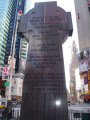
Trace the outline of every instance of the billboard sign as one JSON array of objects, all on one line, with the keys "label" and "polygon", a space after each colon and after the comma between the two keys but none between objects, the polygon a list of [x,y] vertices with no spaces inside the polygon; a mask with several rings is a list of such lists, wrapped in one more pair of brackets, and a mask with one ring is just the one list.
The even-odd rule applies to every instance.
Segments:
[{"label": "billboard sign", "polygon": [[89,56],[90,49],[87,49],[83,51],[78,55],[79,61],[79,72],[80,74],[89,70],[87,69],[90,69],[90,54]]},{"label": "billboard sign", "polygon": [[21,58],[21,71],[24,72],[25,71],[26,59]]},{"label": "billboard sign", "polygon": [[[13,57],[9,56],[8,61],[9,68],[11,68],[12,62],[12,58]],[[17,59],[13,58],[13,69],[15,69],[15,64],[16,60]]]},{"label": "billboard sign", "polygon": [[85,91],[86,93],[89,89],[88,88],[88,84],[87,84],[85,85],[84,86]]},{"label": "billboard sign", "polygon": [[12,83],[11,94],[15,96],[22,96],[22,79],[20,78],[13,78]]},{"label": "billboard sign", "polygon": [[3,67],[2,80],[8,80],[8,67]]},{"label": "billboard sign", "polygon": [[88,84],[88,77],[87,75],[84,79],[84,85]]},{"label": "billboard sign", "polygon": [[88,84],[88,73],[86,73],[88,72],[84,73],[81,75],[80,76],[81,81],[81,85],[85,85]]}]

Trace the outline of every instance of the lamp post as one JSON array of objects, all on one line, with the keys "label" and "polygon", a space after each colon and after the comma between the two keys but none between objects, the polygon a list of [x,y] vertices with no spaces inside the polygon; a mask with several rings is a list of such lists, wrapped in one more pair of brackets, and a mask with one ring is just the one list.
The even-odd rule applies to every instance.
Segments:
[{"label": "lamp post", "polygon": [[[16,12],[15,17],[14,26],[13,30],[12,43],[11,47],[10,56],[12,56],[11,66],[10,79],[9,81],[10,83],[9,87],[8,98],[6,94],[7,99],[6,97],[6,99],[11,100],[11,93],[12,81],[13,67],[14,55],[15,49],[15,45],[17,32],[17,25],[18,19],[17,21],[18,14],[18,10],[19,0],[17,0]],[[12,50],[12,48],[13,48],[13,49]],[[6,104],[7,104],[7,103],[6,102]]]}]

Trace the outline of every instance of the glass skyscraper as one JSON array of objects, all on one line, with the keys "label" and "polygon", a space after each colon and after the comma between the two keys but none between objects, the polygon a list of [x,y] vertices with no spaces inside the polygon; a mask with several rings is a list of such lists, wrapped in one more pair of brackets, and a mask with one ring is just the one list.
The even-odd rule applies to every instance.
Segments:
[{"label": "glass skyscraper", "polygon": [[4,64],[5,56],[6,49],[8,38],[9,28],[11,16],[12,2],[12,0],[0,0],[0,65],[2,68]]},{"label": "glass skyscraper", "polygon": [[[4,64],[8,64],[8,58],[11,54],[12,56],[13,44],[13,39],[14,41],[13,37],[14,37],[16,21],[15,22],[16,18],[17,11],[21,10],[23,14],[24,12],[24,10],[25,0],[1,0],[0,3],[0,66],[4,67],[3,66]],[[18,31],[17,34],[15,48],[15,54],[16,62],[15,71],[18,72],[19,66],[19,56],[20,44],[20,40],[21,38],[19,34],[18,35]],[[18,25],[19,23],[19,19],[17,23]]]}]

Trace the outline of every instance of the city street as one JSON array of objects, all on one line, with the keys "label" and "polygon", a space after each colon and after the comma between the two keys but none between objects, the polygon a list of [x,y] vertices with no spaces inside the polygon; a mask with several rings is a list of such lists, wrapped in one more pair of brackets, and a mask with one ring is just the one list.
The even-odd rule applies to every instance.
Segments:
[{"label": "city street", "polygon": [[57,0],[55,1],[51,0],[0,0],[0,120],[90,120],[90,0]]},{"label": "city street", "polygon": [[[86,103],[77,103],[74,105],[70,104],[70,106],[68,106],[68,110],[70,111],[68,111],[70,116],[72,116],[72,114],[77,113],[75,114],[80,113],[80,114],[83,113],[90,113],[90,104]],[[17,107],[12,107],[12,113],[11,111],[12,116],[11,114],[12,118],[13,119],[10,118],[8,119],[13,120],[19,120],[20,118],[20,108],[21,110],[20,105],[15,106]],[[0,118],[2,118],[2,110],[0,113]],[[7,118],[3,118],[6,120],[7,120]]]},{"label": "city street", "polygon": [[77,104],[73,105],[72,104],[69,106],[68,107],[69,112],[72,113],[90,113],[90,102],[89,104],[87,103],[75,103]]}]

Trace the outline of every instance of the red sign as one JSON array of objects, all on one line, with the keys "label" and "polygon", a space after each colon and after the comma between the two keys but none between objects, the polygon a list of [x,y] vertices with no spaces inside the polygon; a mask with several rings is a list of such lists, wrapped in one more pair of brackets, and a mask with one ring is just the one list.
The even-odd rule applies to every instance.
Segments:
[{"label": "red sign", "polygon": [[90,6],[90,1],[88,1],[88,5]]},{"label": "red sign", "polygon": [[85,99],[90,99],[90,96],[86,96]]},{"label": "red sign", "polygon": [[4,67],[3,70],[3,72],[8,72],[8,67]]},{"label": "red sign", "polygon": [[3,75],[8,75],[8,67],[3,67]]}]

